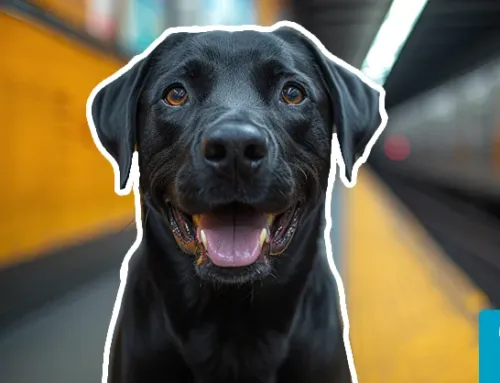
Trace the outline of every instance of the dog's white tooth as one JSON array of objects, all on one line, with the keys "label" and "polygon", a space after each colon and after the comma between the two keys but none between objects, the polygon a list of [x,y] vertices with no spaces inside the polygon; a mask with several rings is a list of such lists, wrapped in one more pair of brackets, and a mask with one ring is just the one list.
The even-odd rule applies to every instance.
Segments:
[{"label": "dog's white tooth", "polygon": [[272,224],[274,220],[274,216],[273,214],[269,214],[268,216],[268,220],[267,221],[270,226]]},{"label": "dog's white tooth", "polygon": [[264,228],[261,233],[260,238],[260,245],[263,246],[263,245],[267,239],[268,235],[267,229]]},{"label": "dog's white tooth", "polygon": [[200,233],[201,240],[203,245],[206,250],[207,250],[208,247],[206,235],[204,232],[204,230],[201,230]]}]

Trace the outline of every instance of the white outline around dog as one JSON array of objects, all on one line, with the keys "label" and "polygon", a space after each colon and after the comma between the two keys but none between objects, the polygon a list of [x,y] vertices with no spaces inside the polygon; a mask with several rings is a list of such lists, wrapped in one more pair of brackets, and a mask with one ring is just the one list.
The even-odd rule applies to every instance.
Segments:
[{"label": "white outline around dog", "polygon": [[270,26],[247,25],[239,26],[223,26],[219,25],[209,26],[174,27],[166,30],[142,53],[134,57],[121,69],[98,84],[92,91],[87,101],[86,110],[87,120],[95,143],[100,152],[113,166],[115,181],[115,191],[118,195],[123,196],[134,192],[135,217],[137,232],[137,238],[125,256],[120,271],[120,284],[115,301],[104,347],[102,369],[102,378],[101,383],[107,383],[110,350],[116,324],[121,307],[123,295],[127,280],[129,261],[140,245],[143,236],[140,197],[138,186],[139,173],[137,152],[134,152],[128,180],[124,189],[120,189],[120,172],[118,164],[112,156],[108,153],[100,142],[91,112],[91,107],[96,94],[103,88],[131,69],[136,63],[145,58],[170,35],[176,33],[196,33],[214,31],[221,31],[236,32],[248,30],[260,32],[272,32],[283,27],[289,27],[295,29],[309,39],[328,58],[356,75],[369,86],[379,92],[379,111],[381,119],[381,123],[367,144],[362,155],[355,161],[352,171],[352,178],[350,183],[346,176],[346,167],[342,156],[339,142],[335,132],[332,138],[331,167],[329,174],[325,208],[325,216],[326,224],[324,234],[326,251],[329,265],[336,282],[339,293],[341,313],[343,324],[343,341],[347,356],[352,382],[358,383],[357,375],[350,340],[350,327],[347,309],[346,296],[342,279],[334,261],[330,234],[332,226],[331,211],[332,197],[337,163],[340,169],[340,179],[346,187],[351,188],[355,186],[359,169],[366,161],[374,145],[387,125],[388,117],[385,107],[385,90],[360,71],[329,52],[319,40],[314,35],[298,24],[288,21],[280,21]]}]

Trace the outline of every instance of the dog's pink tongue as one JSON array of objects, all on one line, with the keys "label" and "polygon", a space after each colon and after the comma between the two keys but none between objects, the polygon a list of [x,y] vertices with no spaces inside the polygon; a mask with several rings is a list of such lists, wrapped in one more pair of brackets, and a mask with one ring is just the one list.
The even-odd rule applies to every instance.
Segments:
[{"label": "dog's pink tongue", "polygon": [[221,267],[238,267],[250,265],[257,260],[261,252],[260,238],[262,231],[266,226],[267,219],[265,214],[217,215],[201,215],[198,227],[198,238],[201,243],[201,229],[204,233],[206,238],[206,245],[207,255],[214,264]]}]

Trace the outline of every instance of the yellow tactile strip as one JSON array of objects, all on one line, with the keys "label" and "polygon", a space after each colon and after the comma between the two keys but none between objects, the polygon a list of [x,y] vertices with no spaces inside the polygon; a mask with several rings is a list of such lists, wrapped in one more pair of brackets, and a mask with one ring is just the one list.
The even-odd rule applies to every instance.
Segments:
[{"label": "yellow tactile strip", "polygon": [[488,305],[485,297],[440,251],[426,236],[421,227],[395,201],[374,176],[366,172],[361,172],[357,185],[346,193],[348,199],[346,221],[348,232],[346,267],[346,286],[351,327],[351,340],[360,383],[477,383],[477,340],[476,317],[480,309]]}]

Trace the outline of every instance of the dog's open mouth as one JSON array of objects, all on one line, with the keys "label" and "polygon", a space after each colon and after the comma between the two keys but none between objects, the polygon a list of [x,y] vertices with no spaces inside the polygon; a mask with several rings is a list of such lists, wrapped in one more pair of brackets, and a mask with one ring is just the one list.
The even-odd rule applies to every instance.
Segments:
[{"label": "dog's open mouth", "polygon": [[210,262],[219,267],[242,267],[250,265],[259,260],[266,262],[269,255],[275,256],[284,252],[290,243],[297,228],[300,216],[300,205],[296,205],[281,214],[269,214],[258,212],[249,206],[237,204],[227,206],[209,213],[190,216],[168,202],[167,216],[172,231],[177,242],[183,251],[197,256],[196,263],[200,265],[206,262]]}]

